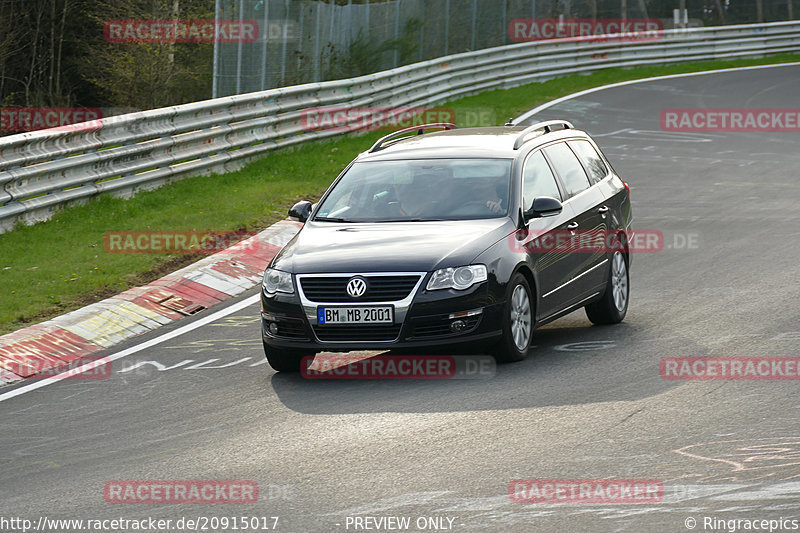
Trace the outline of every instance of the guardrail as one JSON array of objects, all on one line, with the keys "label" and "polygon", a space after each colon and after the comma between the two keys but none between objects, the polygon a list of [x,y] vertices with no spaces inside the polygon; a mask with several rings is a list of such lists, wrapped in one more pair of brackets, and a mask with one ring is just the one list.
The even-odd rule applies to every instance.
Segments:
[{"label": "guardrail", "polygon": [[504,46],[444,57],[356,78],[301,85],[122,115],[54,130],[44,130],[0,138],[0,233],[12,229],[17,222],[31,223],[49,218],[56,208],[87,200],[102,193],[126,196],[192,175],[233,170],[247,159],[273,149],[340,134],[341,130],[308,131],[303,122],[303,109],[332,105],[344,108],[425,106],[490,89],[507,88],[555,77],[613,67],[628,67],[716,59],[755,57],[776,53],[800,51],[800,21],[786,22],[662,31],[657,39],[640,42],[606,42],[596,39],[542,41]]}]

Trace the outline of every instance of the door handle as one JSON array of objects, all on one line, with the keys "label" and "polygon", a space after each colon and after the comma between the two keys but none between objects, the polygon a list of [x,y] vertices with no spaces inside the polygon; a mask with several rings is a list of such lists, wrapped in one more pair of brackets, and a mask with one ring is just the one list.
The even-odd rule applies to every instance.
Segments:
[{"label": "door handle", "polygon": [[579,225],[577,221],[576,221],[567,225],[566,228],[569,230],[573,230],[577,228],[578,228]]},{"label": "door handle", "polygon": [[600,213],[606,213],[609,211],[609,207],[604,205],[596,210]]}]

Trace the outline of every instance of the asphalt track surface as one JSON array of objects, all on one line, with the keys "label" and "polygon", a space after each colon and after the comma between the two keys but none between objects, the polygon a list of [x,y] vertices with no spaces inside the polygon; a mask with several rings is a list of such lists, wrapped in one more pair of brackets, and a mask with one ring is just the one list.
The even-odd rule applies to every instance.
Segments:
[{"label": "asphalt track surface", "polygon": [[[410,517],[413,532],[420,517],[443,517],[448,531],[688,531],[686,519],[698,520],[694,531],[713,531],[703,519],[800,519],[800,403],[797,381],[667,381],[659,375],[659,360],[666,356],[800,356],[800,149],[800,133],[761,132],[703,133],[661,132],[658,115],[663,108],[796,108],[800,65],[658,80],[603,90],[561,103],[537,114],[535,119],[565,118],[591,133],[623,177],[630,181],[636,229],[658,229],[666,237],[663,252],[636,254],[632,267],[632,301],[625,323],[612,327],[592,326],[581,310],[537,331],[534,349],[526,362],[500,367],[492,379],[433,381],[309,381],[295,375],[277,375],[263,362],[256,304],[115,361],[109,379],[68,379],[4,400],[19,386],[0,389],[0,517],[89,519],[278,516],[277,532],[355,531],[348,517]],[[260,501],[249,505],[123,505],[105,503],[102,487],[111,480],[253,480],[260,485]],[[512,503],[507,489],[514,479],[601,479],[659,479],[665,486],[661,503]],[[154,338],[187,325],[179,322],[143,338]],[[108,351],[114,353],[142,342],[141,338]]]}]

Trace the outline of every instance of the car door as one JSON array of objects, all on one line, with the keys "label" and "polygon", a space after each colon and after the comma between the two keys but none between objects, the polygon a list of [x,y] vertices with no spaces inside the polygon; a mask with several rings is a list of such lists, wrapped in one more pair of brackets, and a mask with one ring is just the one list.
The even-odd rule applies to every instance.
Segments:
[{"label": "car door", "polygon": [[[597,213],[601,217],[599,223],[604,229],[601,242],[604,248],[596,254],[595,263],[603,261],[609,250],[615,244],[610,240],[615,228],[620,227],[619,220],[615,226],[613,222],[615,211],[619,212],[619,198],[614,198],[615,191],[608,180],[604,181],[610,174],[609,168],[595,145],[587,139],[576,139],[566,142],[582,164],[589,178],[592,189],[596,197],[602,196],[603,200],[599,207],[595,207]],[[606,275],[597,281],[603,286],[606,282]],[[605,271],[601,267],[598,271]]]},{"label": "car door", "polygon": [[[559,291],[559,287],[568,281],[570,268],[566,263],[569,259],[568,254],[555,244],[558,235],[568,232],[567,226],[573,218],[571,205],[565,205],[561,213],[553,216],[533,218],[528,221],[528,229],[525,248],[537,277],[537,318],[542,318],[561,310],[566,303],[563,299],[564,293]],[[522,182],[522,206],[525,211],[530,209],[535,198],[547,196],[563,201],[563,192],[560,188],[549,164],[540,149],[528,154],[523,167]]]},{"label": "car door", "polygon": [[546,146],[543,151],[556,173],[565,191],[567,204],[572,208],[573,216],[567,227],[570,232],[572,251],[565,263],[569,269],[569,279],[559,290],[564,292],[558,299],[574,304],[591,295],[604,283],[608,272],[608,264],[606,250],[602,244],[607,230],[606,216],[609,209],[606,205],[606,199],[600,188],[592,184],[583,165],[567,143],[563,141]]}]

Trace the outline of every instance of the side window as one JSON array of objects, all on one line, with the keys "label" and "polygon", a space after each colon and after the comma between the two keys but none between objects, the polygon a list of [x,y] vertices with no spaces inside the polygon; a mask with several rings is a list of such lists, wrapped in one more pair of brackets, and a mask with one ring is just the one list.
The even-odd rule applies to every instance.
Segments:
[{"label": "side window", "polygon": [[536,151],[530,155],[525,163],[523,177],[523,208],[527,210],[531,207],[534,198],[544,196],[548,196],[561,200],[561,196],[552,171],[541,151]]},{"label": "side window", "polygon": [[547,147],[543,149],[553,164],[556,170],[563,181],[569,197],[574,196],[588,188],[590,184],[586,173],[575,155],[565,143],[561,142]]},{"label": "side window", "polygon": [[583,165],[589,177],[592,184],[597,183],[606,177],[608,173],[608,169],[600,156],[590,142],[582,140],[576,141],[568,141],[568,144],[573,150]]}]

